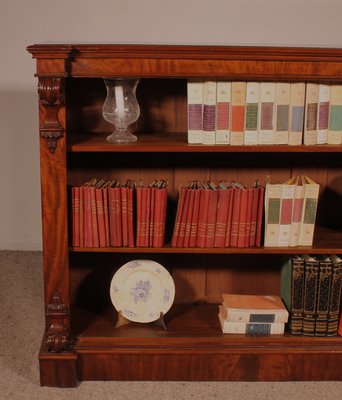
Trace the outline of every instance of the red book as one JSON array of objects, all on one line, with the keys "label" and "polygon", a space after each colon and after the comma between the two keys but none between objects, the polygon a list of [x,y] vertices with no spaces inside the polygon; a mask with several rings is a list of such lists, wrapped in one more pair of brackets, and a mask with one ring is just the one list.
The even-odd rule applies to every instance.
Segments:
[{"label": "red book", "polygon": [[183,208],[180,221],[180,226],[177,241],[177,247],[184,247],[185,228],[186,226],[187,221],[189,204],[190,198],[190,194],[191,188],[190,190],[188,186],[185,190],[185,196],[183,206]]},{"label": "red book", "polygon": [[111,246],[117,247],[122,245],[122,240],[121,217],[121,200],[119,182],[113,181],[108,189],[109,207],[109,224],[110,232]]},{"label": "red book", "polygon": [[89,182],[88,182],[83,185],[84,203],[84,226],[85,238],[84,242],[85,247],[93,247],[93,240],[92,221],[91,200],[91,196],[90,191]]},{"label": "red book", "polygon": [[130,247],[134,247],[134,235],[133,214],[133,188],[134,184],[131,182],[129,182],[129,185],[127,189],[127,216],[128,242],[128,246]]},{"label": "red book", "polygon": [[[153,247],[163,247],[164,245],[165,221],[166,215],[167,189],[164,187],[155,188],[155,202],[154,225]],[[161,184],[163,185],[166,183],[164,182]]]},{"label": "red book", "polygon": [[241,198],[242,190],[239,186],[234,189],[234,196],[232,214],[231,225],[231,229],[230,246],[233,247],[237,247],[238,242],[239,226],[240,214],[240,210]]},{"label": "red book", "polygon": [[[159,246],[157,247],[163,247],[165,243],[165,226],[166,222],[167,206],[168,191],[167,187],[165,187],[162,189],[162,208],[161,212],[162,216],[161,227],[161,231],[159,237]],[[166,182],[165,181],[165,186],[166,186]]]},{"label": "red book", "polygon": [[209,189],[207,185],[203,183],[203,187],[200,190],[200,206],[199,211],[198,222],[197,247],[205,247],[206,228],[208,212],[209,202]]},{"label": "red book", "polygon": [[252,212],[253,192],[253,188],[247,188],[247,212],[246,231],[245,242],[244,247],[249,247],[250,240],[251,224]]},{"label": "red book", "polygon": [[104,212],[103,191],[102,187],[104,183],[103,179],[97,183],[97,184],[95,188],[95,192],[96,210],[98,226],[98,235],[99,247],[106,247],[107,245],[106,239],[105,222]]},{"label": "red book", "polygon": [[218,198],[217,215],[216,219],[215,232],[214,247],[225,247],[226,233],[227,228],[228,210],[229,212],[230,199],[232,191],[227,188],[226,189],[220,188],[218,191]]},{"label": "red book", "polygon": [[121,210],[121,215],[122,235],[122,246],[128,247],[128,208],[127,187],[127,181],[126,183],[121,185],[120,190]]},{"label": "red book", "polygon": [[192,216],[193,216],[194,202],[195,190],[191,184],[191,188],[189,190],[189,201],[186,219],[185,228],[184,240],[183,247],[189,247],[191,230]]},{"label": "red book", "polygon": [[77,247],[80,246],[80,187],[72,187],[71,191],[72,197],[72,245]]},{"label": "red book", "polygon": [[92,226],[93,242],[93,247],[99,247],[99,234],[98,219],[97,215],[96,202],[95,190],[96,180],[92,185],[91,183],[89,190],[90,190],[91,208],[91,222]]},{"label": "red book", "polygon": [[177,210],[176,216],[173,233],[171,244],[172,247],[177,247],[177,244],[180,227],[181,218],[183,210],[183,208],[185,197],[186,189],[182,187],[179,190],[179,194]]},{"label": "red book", "polygon": [[80,189],[80,216],[79,220],[80,232],[80,247],[84,247],[85,246],[84,239],[84,193],[83,186],[81,186]]},{"label": "red book", "polygon": [[157,208],[158,206],[156,203],[156,182],[153,182],[150,186],[151,193],[150,196],[150,211],[149,232],[149,244],[154,247],[157,240],[156,236],[158,235],[158,228],[156,225],[157,220],[159,219],[157,214],[158,214],[159,209]]},{"label": "red book", "polygon": [[253,192],[252,197],[252,205],[251,220],[250,227],[249,242],[249,246],[255,246],[256,240],[256,230],[258,211],[259,190],[259,188],[257,187],[253,187],[252,192]]},{"label": "red book", "polygon": [[205,247],[211,248],[214,247],[215,232],[215,228],[217,212],[218,196],[218,192],[215,186],[211,184],[210,183],[209,196],[209,202],[207,218],[206,226],[205,241]]},{"label": "red book", "polygon": [[109,219],[109,213],[108,194],[108,186],[110,185],[110,181],[107,181],[104,185],[102,190],[103,192],[103,207],[105,226],[106,246],[109,247],[110,245],[110,238]]},{"label": "red book", "polygon": [[238,227],[237,242],[237,247],[241,248],[245,247],[247,238],[247,231],[248,209],[248,190],[245,188],[241,188],[240,206],[239,215]]},{"label": "red book", "polygon": [[263,187],[259,187],[259,191],[258,210],[257,222],[256,231],[256,246],[259,247],[261,246],[261,237],[263,220],[264,200],[264,194],[265,188]]},{"label": "red book", "polygon": [[227,223],[225,239],[225,247],[230,247],[231,233],[232,222],[232,218],[233,210],[234,200],[236,189],[235,187],[230,187],[229,189],[230,193],[229,206],[228,205]]},{"label": "red book", "polygon": [[138,233],[137,231],[137,246],[144,247],[148,247],[149,231],[149,222],[150,212],[149,208],[150,206],[149,202],[150,198],[149,193],[149,188],[147,188],[142,186],[137,189],[137,202],[139,218],[139,224],[140,228]]},{"label": "red book", "polygon": [[189,247],[196,247],[197,243],[198,220],[199,217],[200,199],[201,192],[199,187],[198,186],[197,181],[196,183],[196,188],[192,190],[194,190],[194,198],[193,213],[191,219],[190,236],[189,243]]},{"label": "red book", "polygon": [[137,187],[136,190],[136,240],[136,246],[140,247],[142,244],[142,187]]}]

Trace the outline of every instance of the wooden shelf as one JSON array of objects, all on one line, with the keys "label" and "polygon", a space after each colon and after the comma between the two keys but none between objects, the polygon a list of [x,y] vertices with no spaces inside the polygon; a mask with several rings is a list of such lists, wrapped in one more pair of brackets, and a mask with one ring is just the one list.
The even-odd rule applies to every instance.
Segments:
[{"label": "wooden shelf", "polygon": [[246,152],[255,153],[331,153],[342,152],[342,145],[328,145],[301,146],[278,145],[239,146],[221,145],[213,145],[187,144],[187,135],[184,133],[167,133],[159,134],[155,133],[147,134],[137,134],[138,140],[134,143],[117,145],[108,143],[105,138],[110,133],[86,133],[82,134],[68,134],[67,151],[72,152],[129,152],[133,153],[138,152],[174,152],[223,153],[221,152],[234,153]]}]

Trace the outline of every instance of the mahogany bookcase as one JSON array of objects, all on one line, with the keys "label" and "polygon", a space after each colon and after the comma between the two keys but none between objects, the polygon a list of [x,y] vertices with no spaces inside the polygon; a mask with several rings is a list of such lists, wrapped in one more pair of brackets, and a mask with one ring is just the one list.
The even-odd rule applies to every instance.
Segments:
[{"label": "mahogany bookcase", "polygon": [[[297,253],[342,253],[341,211],[342,187],[342,145],[295,146],[279,145],[263,146],[191,145],[187,143],[187,78],[305,82],[342,82],[342,49],[320,48],[234,47],[212,46],[55,44],[38,44],[27,47],[37,62],[40,132],[40,152],[46,325],[39,356],[41,385],[71,387],[83,380],[245,380],[249,381],[322,380],[341,380],[342,338],[295,337],[290,334],[260,337],[222,334],[217,315],[222,293],[280,294],[280,272],[282,257]],[[168,179],[169,189],[166,241],[170,242],[173,226],[179,186],[193,179],[238,180],[248,186],[256,179],[264,181],[269,174],[274,182],[282,182],[292,176],[305,173],[320,184],[320,198],[313,246],[297,248],[173,248],[168,244],[162,248],[73,248],[70,243],[70,194],[67,187],[81,184],[92,178],[145,180]],[[109,285],[114,272],[126,262],[135,259],[152,259],[159,262],[169,270],[173,277],[176,289],[175,303],[166,317],[167,330],[152,324],[129,324],[115,329],[117,314],[109,300]],[[105,138],[113,128],[102,118],[102,107],[105,97],[104,77],[141,77],[137,92],[142,115],[134,127],[139,139],[135,144],[119,145],[108,144]]]}]

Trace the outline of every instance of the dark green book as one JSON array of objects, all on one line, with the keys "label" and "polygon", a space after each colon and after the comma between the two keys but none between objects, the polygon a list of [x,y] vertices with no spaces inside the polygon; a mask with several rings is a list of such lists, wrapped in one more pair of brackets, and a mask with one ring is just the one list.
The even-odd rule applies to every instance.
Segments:
[{"label": "dark green book", "polygon": [[326,255],[319,255],[317,257],[319,261],[318,289],[317,294],[317,308],[316,313],[315,332],[315,336],[326,336],[328,328],[328,318],[330,302],[331,295],[332,281],[332,273],[333,265],[332,261],[330,257]]},{"label": "dark green book", "polygon": [[319,266],[319,262],[316,257],[308,255],[304,255],[305,265],[304,293],[303,316],[303,336],[314,336],[315,330],[316,310],[317,312],[316,303],[317,305],[318,282]]},{"label": "dark green book", "polygon": [[330,257],[332,261],[333,265],[332,274],[331,291],[329,308],[328,321],[328,325],[327,336],[336,336],[337,334],[339,318],[340,306],[341,293],[342,277],[342,260],[339,256],[335,255],[331,255]]}]

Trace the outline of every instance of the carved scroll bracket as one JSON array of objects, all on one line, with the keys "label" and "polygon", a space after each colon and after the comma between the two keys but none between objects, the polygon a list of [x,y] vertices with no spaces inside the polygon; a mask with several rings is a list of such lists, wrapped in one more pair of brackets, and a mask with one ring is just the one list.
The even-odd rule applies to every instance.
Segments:
[{"label": "carved scroll bracket", "polygon": [[64,128],[60,123],[58,117],[59,109],[64,106],[64,92],[63,88],[64,80],[63,78],[56,78],[51,77],[47,78],[39,78],[38,91],[40,100],[40,104],[43,110],[40,123],[40,133],[43,138],[47,139],[48,148],[51,153],[54,153],[56,149],[58,139],[64,136]]},{"label": "carved scroll bracket", "polygon": [[46,315],[48,323],[48,327],[46,333],[46,345],[49,351],[59,352],[67,350],[69,346],[70,342],[70,334],[68,329],[65,324],[65,320],[68,316],[68,307],[63,303],[61,299],[61,295],[57,292],[55,292],[52,299],[51,303],[47,304],[46,309]]}]

